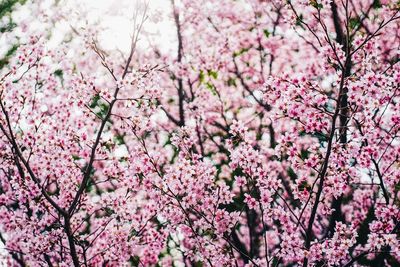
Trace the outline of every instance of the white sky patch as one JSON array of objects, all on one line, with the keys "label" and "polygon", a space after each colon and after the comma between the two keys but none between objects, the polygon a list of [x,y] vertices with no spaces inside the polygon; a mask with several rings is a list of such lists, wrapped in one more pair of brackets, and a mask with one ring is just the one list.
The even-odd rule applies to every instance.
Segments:
[{"label": "white sky patch", "polygon": [[163,50],[170,49],[176,41],[176,34],[174,25],[170,15],[172,11],[171,0],[87,0],[83,1],[75,0],[66,0],[67,4],[72,6],[79,5],[84,5],[86,10],[88,10],[88,14],[84,19],[90,22],[99,23],[102,28],[105,28],[105,31],[100,33],[98,37],[103,47],[110,50],[117,49],[125,53],[129,52],[131,38],[133,31],[133,16],[135,9],[146,1],[148,1],[149,5],[148,15],[149,19],[145,22],[143,32],[139,44],[142,48],[148,47],[150,41],[151,43],[155,42]]}]

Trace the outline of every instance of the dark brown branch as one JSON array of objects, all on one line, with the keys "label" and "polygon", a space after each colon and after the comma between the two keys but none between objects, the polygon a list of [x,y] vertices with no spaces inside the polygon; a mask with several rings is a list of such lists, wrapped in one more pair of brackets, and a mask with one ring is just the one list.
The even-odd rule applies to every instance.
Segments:
[{"label": "dark brown branch", "polygon": [[267,111],[269,111],[271,110],[271,106],[259,99],[254,95],[254,93],[249,87],[246,83],[242,76],[242,75],[239,71],[238,65],[237,64],[235,58],[233,58],[233,62],[235,67],[235,74],[240,81],[243,87],[253,98],[257,103]]},{"label": "dark brown branch", "polygon": [[385,202],[388,206],[389,202],[389,196],[386,189],[384,184],[382,172],[381,174],[378,163],[374,160],[376,159],[372,159],[372,161],[373,163],[377,174],[380,182],[380,186],[383,193],[385,200]]},{"label": "dark brown branch", "polygon": [[[332,17],[335,30],[336,34],[336,42],[342,45],[342,49],[348,56],[350,47],[348,42],[350,37],[349,32],[348,26],[349,20],[347,8],[348,8],[346,0],[346,16],[345,20],[346,32],[346,36],[343,30],[341,21],[337,10],[337,6],[334,0],[331,4]],[[347,128],[349,107],[348,104],[348,91],[347,87],[343,87],[343,94],[339,103],[340,106],[339,119],[340,124],[339,129],[339,140],[341,144],[345,145],[347,142],[347,134],[348,126]],[[344,219],[341,209],[343,198],[342,196],[338,197],[339,198],[334,198],[331,205],[331,209],[334,210],[330,217],[328,226],[324,236],[329,236],[333,235],[334,230],[338,221],[343,221]],[[345,66],[344,74],[341,74],[346,78],[350,76],[352,63],[351,58]]]},{"label": "dark brown branch", "polygon": [[[328,169],[329,161],[332,149],[334,134],[335,136],[336,125],[336,121],[339,115],[340,109],[340,104],[343,93],[345,80],[344,70],[342,70],[341,80],[340,83],[336,108],[335,107],[335,112],[332,118],[332,123],[328,141],[326,154],[322,166],[322,168],[318,175],[317,180],[319,179],[319,183],[316,195],[316,198],[313,206],[308,224],[306,235],[306,240],[305,244],[306,250],[310,248],[311,241],[313,237],[313,226],[321,196],[327,171]],[[304,267],[308,265],[308,260],[305,256],[303,263]],[[345,65],[349,64],[350,58],[349,54],[347,56]]]},{"label": "dark brown branch", "polygon": [[[181,27],[179,19],[179,14],[176,9],[175,6],[175,1],[171,0],[173,11],[174,20],[176,27],[177,36],[178,42],[178,50],[177,61],[179,64],[182,60],[183,52],[183,40],[181,31]],[[182,78],[177,79],[178,83],[178,87],[177,89],[178,93],[179,113],[179,126],[183,126],[185,125],[184,104],[184,99],[185,95],[183,86],[183,82]]]},{"label": "dark brown branch", "polygon": [[5,117],[9,133],[7,133],[7,131],[2,124],[0,124],[0,128],[3,133],[9,141],[17,156],[21,161],[28,172],[30,176],[35,183],[40,189],[42,194],[45,198],[60,214],[65,215],[66,211],[61,208],[49,195],[46,190],[42,187],[40,181],[36,176],[35,174],[26,160],[23,156],[18,144],[17,143],[15,138],[11,127],[11,123],[7,112],[1,100],[0,101],[0,105],[3,113]]}]

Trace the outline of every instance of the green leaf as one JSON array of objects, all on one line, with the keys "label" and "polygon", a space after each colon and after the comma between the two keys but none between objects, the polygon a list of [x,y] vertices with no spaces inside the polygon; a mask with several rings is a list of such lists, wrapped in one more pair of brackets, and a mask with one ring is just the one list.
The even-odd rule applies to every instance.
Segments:
[{"label": "green leaf", "polygon": [[302,23],[303,19],[303,15],[301,13],[297,19],[296,17],[296,26],[300,26],[303,27]]},{"label": "green leaf", "polygon": [[217,93],[215,85],[211,84],[213,83],[207,82],[206,84],[206,88],[210,90],[213,94],[213,95],[217,95]]},{"label": "green leaf", "polygon": [[311,4],[314,8],[318,9],[322,9],[323,7],[323,5],[322,4],[317,2],[317,0],[310,0],[310,6]]},{"label": "green leaf", "polygon": [[122,135],[116,135],[115,137],[114,135],[114,140],[117,145],[121,145],[125,143],[124,140],[124,136]]},{"label": "green leaf", "polygon": [[18,1],[19,0],[4,0],[0,2],[0,18],[7,14],[8,13],[12,11],[13,7]]},{"label": "green leaf", "polygon": [[208,73],[209,76],[215,79],[219,78],[218,77],[218,72],[217,71],[209,70]]},{"label": "green leaf", "polygon": [[268,38],[269,37],[271,33],[266,29],[264,29],[263,32],[266,38]]},{"label": "green leaf", "polygon": [[360,24],[361,23],[358,17],[356,18],[350,18],[349,23],[349,25],[350,29],[356,29]]},{"label": "green leaf", "polygon": [[236,88],[236,82],[234,78],[230,77],[227,82],[228,84],[228,86],[235,86]]},{"label": "green leaf", "polygon": [[135,267],[140,265],[140,260],[139,256],[131,256],[130,260],[131,266],[135,266]]},{"label": "green leaf", "polygon": [[18,25],[16,24],[10,20],[10,22],[5,25],[6,26],[0,27],[0,31],[1,33],[10,32]]},{"label": "green leaf", "polygon": [[381,0],[374,0],[372,6],[374,9],[378,9],[382,7],[382,5],[380,1]]},{"label": "green leaf", "polygon": [[99,102],[100,98],[99,94],[96,94],[92,99],[92,101],[90,105],[88,106],[91,108],[95,108],[98,104],[98,100]]},{"label": "green leaf", "polygon": [[205,79],[205,76],[203,70],[201,70],[199,74],[199,79],[200,83],[203,83]]},{"label": "green leaf", "polygon": [[12,56],[16,51],[18,49],[19,45],[14,45],[7,51],[6,56],[8,57]]},{"label": "green leaf", "polygon": [[60,69],[58,69],[54,71],[54,75],[60,78],[64,77],[63,76],[63,71]]},{"label": "green leaf", "polygon": [[309,157],[310,153],[309,151],[302,149],[300,153],[302,155],[300,155],[303,160],[307,159]]},{"label": "green leaf", "polygon": [[311,188],[311,186],[306,182],[308,181],[303,181],[302,183],[298,185],[298,189],[301,191],[303,191],[305,188],[308,192]]},{"label": "green leaf", "polygon": [[19,46],[20,45],[13,45],[7,52],[4,58],[0,60],[0,69],[1,69],[9,63],[9,59],[16,51]]},{"label": "green leaf", "polygon": [[243,48],[237,52],[234,52],[233,55],[235,57],[239,56],[243,54],[248,51],[249,51],[249,48]]}]

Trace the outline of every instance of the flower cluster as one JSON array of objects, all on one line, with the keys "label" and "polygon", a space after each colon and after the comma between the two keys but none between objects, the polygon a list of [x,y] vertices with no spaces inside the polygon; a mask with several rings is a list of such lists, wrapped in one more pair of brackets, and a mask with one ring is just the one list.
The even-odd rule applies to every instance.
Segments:
[{"label": "flower cluster", "polygon": [[[85,22],[68,8],[62,9],[56,0],[27,2],[16,9],[30,8],[32,14],[4,34],[11,40],[20,40],[0,66],[0,239],[6,251],[5,262],[11,266],[230,266],[397,266],[400,261],[399,239],[400,157],[400,68],[398,54],[400,15],[398,1],[343,1],[333,0],[292,1],[172,0],[170,10],[151,10],[148,4],[136,6],[130,51],[126,56],[117,49],[107,48],[97,38],[104,29],[96,23]],[[174,27],[176,47],[158,47],[158,35],[148,34],[149,46],[138,45],[142,28],[149,16],[156,25],[166,21],[158,19],[161,13]],[[51,36],[57,29],[57,21],[70,24],[64,39],[54,48]],[[88,16],[90,10],[79,10]],[[37,22],[41,31],[29,20]]]}]

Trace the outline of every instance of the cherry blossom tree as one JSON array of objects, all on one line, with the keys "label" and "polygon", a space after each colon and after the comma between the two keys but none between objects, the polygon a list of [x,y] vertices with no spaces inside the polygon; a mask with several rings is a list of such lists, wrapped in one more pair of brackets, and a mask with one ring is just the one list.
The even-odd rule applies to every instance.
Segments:
[{"label": "cherry blossom tree", "polygon": [[[159,36],[145,32],[145,25],[150,20],[156,21],[161,13],[150,10],[148,1],[136,6],[133,14],[130,49],[128,53],[103,48],[97,38],[103,29],[94,23],[84,22],[85,9],[78,16],[57,1],[26,2],[31,14],[18,25],[22,32],[8,31],[5,35],[19,42],[0,71],[0,230],[9,266],[353,266],[396,266],[400,264],[399,223],[400,171],[400,68],[399,64],[400,16],[398,1],[380,0],[218,0],[171,0],[165,13],[173,24],[176,41],[169,50],[161,49]],[[54,48],[48,44],[58,21],[66,21],[70,27],[64,40]],[[138,45],[144,38],[150,43],[146,48]],[[30,22],[40,20],[40,28]]]}]

